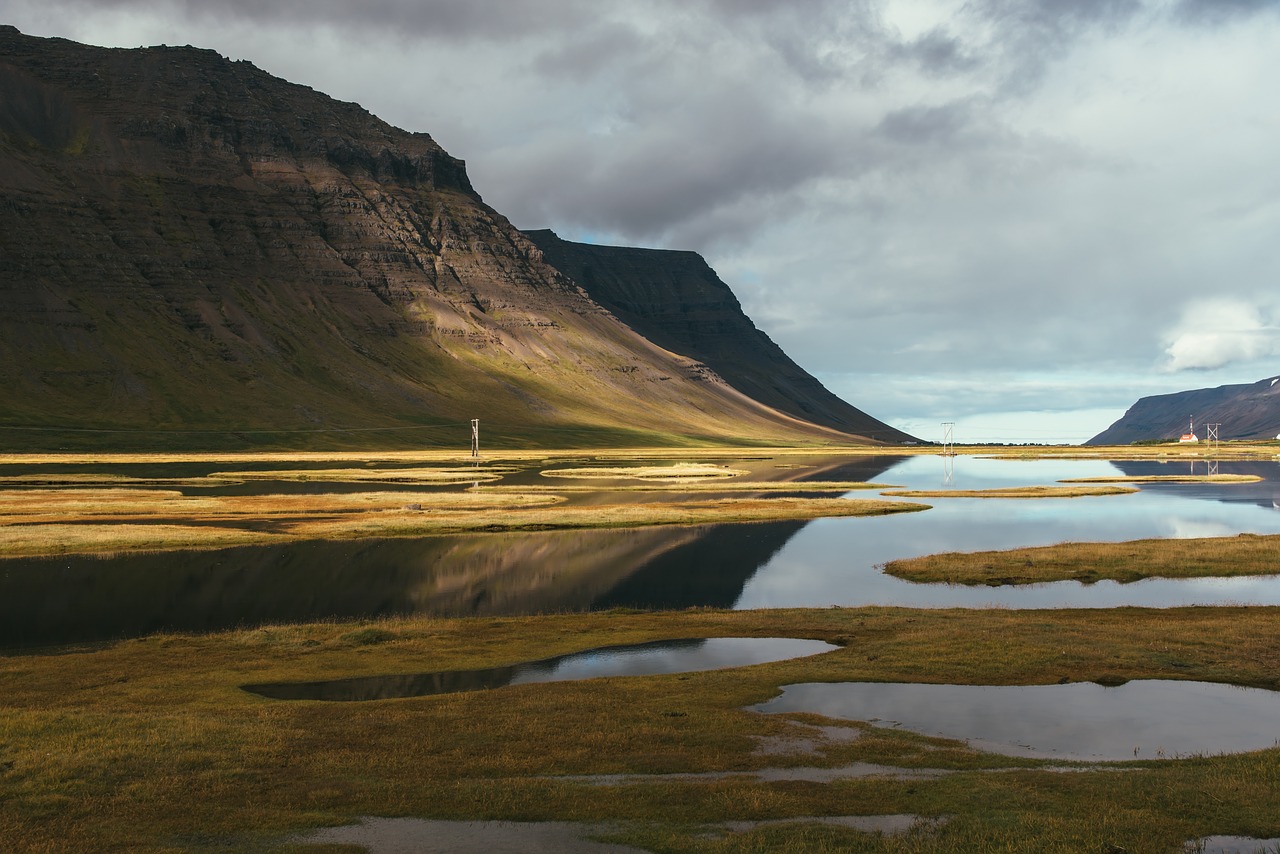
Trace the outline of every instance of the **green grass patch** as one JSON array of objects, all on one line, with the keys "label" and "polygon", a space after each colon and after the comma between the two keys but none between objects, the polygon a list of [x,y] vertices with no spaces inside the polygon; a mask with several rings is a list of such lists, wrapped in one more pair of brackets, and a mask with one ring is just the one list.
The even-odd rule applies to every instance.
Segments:
[{"label": "green grass patch", "polygon": [[894,490],[884,491],[882,495],[894,497],[923,498],[999,498],[1016,499],[1061,498],[1131,494],[1139,490],[1132,488],[1099,486],[1091,487],[1026,486],[1028,487],[1004,487],[972,490],[958,489],[916,490]]},{"label": "green grass patch", "polygon": [[1068,580],[1090,583],[1105,579],[1126,583],[1153,577],[1182,578],[1274,575],[1280,571],[1280,535],[1264,536],[1242,534],[1234,537],[1191,539],[1153,539],[1114,543],[1066,543],[1043,547],[964,553],[945,553],[893,561],[884,566],[887,573],[913,582],[1000,586]]}]

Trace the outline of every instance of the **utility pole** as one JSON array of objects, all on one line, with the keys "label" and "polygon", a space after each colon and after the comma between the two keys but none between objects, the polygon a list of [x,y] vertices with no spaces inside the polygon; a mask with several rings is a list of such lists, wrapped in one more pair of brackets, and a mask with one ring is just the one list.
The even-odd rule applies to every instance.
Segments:
[{"label": "utility pole", "polygon": [[1206,440],[1209,444],[1210,453],[1215,453],[1218,449],[1220,439],[1219,439],[1221,423],[1212,423],[1206,425],[1207,435]]},{"label": "utility pole", "polygon": [[942,422],[943,431],[942,450],[941,452],[943,456],[952,456],[955,454],[954,447],[954,422]]},{"label": "utility pole", "polygon": [[479,457],[479,419],[471,419],[471,457]]}]

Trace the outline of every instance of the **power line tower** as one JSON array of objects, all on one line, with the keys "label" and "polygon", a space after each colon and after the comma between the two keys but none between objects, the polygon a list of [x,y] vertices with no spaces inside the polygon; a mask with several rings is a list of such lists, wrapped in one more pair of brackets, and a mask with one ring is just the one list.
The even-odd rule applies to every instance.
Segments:
[{"label": "power line tower", "polygon": [[1210,453],[1215,453],[1219,448],[1220,439],[1219,438],[1221,423],[1206,424],[1206,440],[1209,445],[1209,449]]},{"label": "power line tower", "polygon": [[954,456],[955,452],[954,447],[954,422],[942,422],[943,431],[942,450],[941,452],[943,456]]},{"label": "power line tower", "polygon": [[479,458],[479,419],[471,419],[471,456]]}]

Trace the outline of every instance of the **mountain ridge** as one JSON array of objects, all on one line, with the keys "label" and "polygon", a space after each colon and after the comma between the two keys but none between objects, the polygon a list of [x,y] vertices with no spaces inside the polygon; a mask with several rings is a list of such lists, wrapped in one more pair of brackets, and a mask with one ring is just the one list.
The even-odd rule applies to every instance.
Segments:
[{"label": "mountain ridge", "polygon": [[1146,440],[1175,439],[1187,431],[1189,424],[1193,422],[1199,439],[1206,439],[1205,424],[1219,424],[1219,439],[1273,439],[1280,430],[1280,377],[1270,377],[1254,383],[1233,384],[1145,397],[1137,401],[1124,415],[1108,428],[1087,441],[1085,445],[1125,444]]},{"label": "mountain ridge", "polygon": [[752,398],[798,418],[842,431],[891,442],[910,441],[914,438],[870,416],[828,391],[821,382],[798,365],[744,313],[738,299],[698,252],[577,243],[565,240],[549,229],[523,231],[543,252],[543,257],[583,288],[594,300],[646,338],[670,350],[697,359],[731,385]]},{"label": "mountain ridge", "polygon": [[[0,425],[131,431],[209,431],[199,442],[243,444],[256,429],[281,437],[315,431],[416,429],[403,442],[453,443],[471,417],[485,421],[487,438],[519,444],[824,443],[870,438],[811,422],[749,397],[700,361],[657,344],[628,327],[545,259],[541,250],[475,193],[462,161],[446,153],[428,134],[398,130],[362,109],[197,47],[111,49],[25,35],[0,27],[0,371]],[[6,444],[23,440],[10,429]]]}]

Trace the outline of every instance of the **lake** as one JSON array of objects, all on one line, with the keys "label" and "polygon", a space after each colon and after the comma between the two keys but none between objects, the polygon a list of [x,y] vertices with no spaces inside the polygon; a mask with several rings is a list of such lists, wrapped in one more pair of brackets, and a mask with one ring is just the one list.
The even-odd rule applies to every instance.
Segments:
[{"label": "lake", "polygon": [[[899,605],[917,607],[1105,608],[1126,605],[1161,607],[1198,604],[1280,604],[1280,580],[1273,578],[1150,580],[1130,584],[1061,582],[1013,588],[967,587],[906,582],[885,575],[878,566],[892,559],[936,552],[996,549],[1061,542],[1280,533],[1280,462],[1222,462],[1219,473],[1255,474],[1264,480],[1245,484],[1145,484],[1133,495],[1029,500],[956,498],[926,499],[933,509],[923,513],[763,524],[498,534],[297,544],[190,552],[0,560],[0,644],[8,647],[103,640],[167,630],[208,631],[267,623],[403,614],[502,615],[628,607],[659,608]],[[772,468],[806,480],[873,480],[913,489],[1048,485],[1064,478],[1204,472],[1205,462],[1124,462],[880,456],[839,460],[748,461],[757,472]],[[531,469],[507,477],[507,483],[548,482]],[[286,485],[264,481],[234,488],[272,493]],[[598,493],[573,496],[580,502],[613,500],[605,482]],[[850,492],[846,500],[875,498],[877,491]],[[325,484],[287,484],[290,489],[325,489]],[[644,500],[645,493],[627,493],[625,500]]]}]

